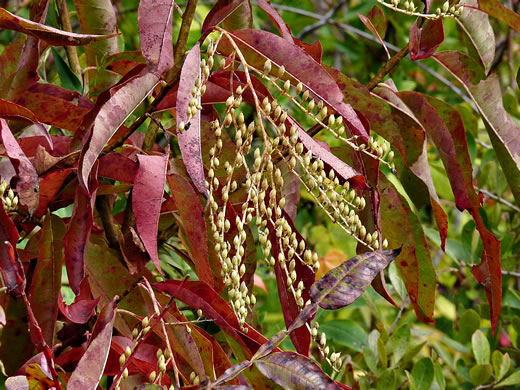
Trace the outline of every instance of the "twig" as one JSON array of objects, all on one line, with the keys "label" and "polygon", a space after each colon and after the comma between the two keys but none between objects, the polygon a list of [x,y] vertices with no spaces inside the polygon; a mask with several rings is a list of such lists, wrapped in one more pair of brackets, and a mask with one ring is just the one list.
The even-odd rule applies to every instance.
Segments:
[{"label": "twig", "polygon": [[502,270],[502,275],[513,276],[519,278],[520,278],[520,272],[510,271]]},{"label": "twig", "polygon": [[[116,249],[120,251],[119,243],[115,226],[111,207],[110,202],[108,195],[100,195],[96,197],[96,208],[101,218],[102,223],[108,243],[111,248]],[[126,265],[123,260],[123,264]]]},{"label": "twig", "polygon": [[409,51],[409,46],[407,43],[398,53],[394,55],[374,77],[367,85],[367,87],[370,91],[374,89],[377,85],[383,81],[384,77],[394,69],[404,57],[406,57]]},{"label": "twig", "polygon": [[404,311],[408,308],[410,301],[408,297],[409,296],[406,296],[402,303],[398,313],[395,319],[391,325],[388,331],[389,335],[392,334],[393,331],[402,317],[404,313]]},{"label": "twig", "polygon": [[[66,51],[69,64],[74,74],[81,80],[83,79],[82,72],[76,48],[75,46],[65,46],[65,51]],[[58,4],[59,11],[61,23],[64,30],[68,32],[72,32],[72,27],[69,16],[69,12],[67,6],[67,1],[62,0]]]},{"label": "twig", "polygon": [[311,25],[305,27],[299,34],[298,39],[302,40],[305,36],[311,33],[325,25],[330,23],[330,21],[336,14],[348,1],[343,0],[340,1],[333,7],[321,18],[315,23]]},{"label": "twig", "polygon": [[475,190],[482,193],[489,198],[490,198],[497,201],[497,202],[501,203],[506,206],[519,213],[520,213],[520,208],[503,198],[485,189],[474,186]]}]

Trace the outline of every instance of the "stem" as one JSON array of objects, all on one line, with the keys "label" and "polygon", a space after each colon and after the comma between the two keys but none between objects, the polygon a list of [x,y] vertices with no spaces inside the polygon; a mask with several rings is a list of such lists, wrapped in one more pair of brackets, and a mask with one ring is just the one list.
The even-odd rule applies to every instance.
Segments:
[{"label": "stem", "polygon": [[409,45],[407,44],[385,64],[385,65],[367,85],[367,87],[370,91],[374,89],[379,83],[383,81],[384,77],[395,68],[404,57],[408,54],[409,50]]},{"label": "stem", "polygon": [[120,249],[116,231],[111,207],[110,202],[108,195],[101,195],[96,197],[96,207],[99,213],[105,233],[107,239],[110,247],[114,249]]},{"label": "stem", "polygon": [[[72,71],[82,81],[82,72],[77,53],[76,46],[65,46],[65,50],[67,54],[68,61]],[[72,27],[67,6],[66,1],[62,0],[58,3],[61,23],[64,30],[68,32],[72,32]]]}]

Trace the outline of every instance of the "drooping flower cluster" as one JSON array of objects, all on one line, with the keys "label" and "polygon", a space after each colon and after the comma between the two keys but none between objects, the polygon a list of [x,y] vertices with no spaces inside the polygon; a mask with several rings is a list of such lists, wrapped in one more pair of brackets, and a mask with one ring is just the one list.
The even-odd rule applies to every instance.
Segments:
[{"label": "drooping flower cluster", "polygon": [[392,0],[388,1],[384,0],[378,0],[379,3],[384,6],[393,10],[413,16],[422,17],[428,19],[434,20],[447,17],[450,18],[455,18],[459,16],[462,12],[462,5],[458,2],[450,6],[450,1],[445,1],[441,7],[436,8],[433,13],[427,13],[417,12],[418,7],[415,4],[413,0],[411,1]]}]

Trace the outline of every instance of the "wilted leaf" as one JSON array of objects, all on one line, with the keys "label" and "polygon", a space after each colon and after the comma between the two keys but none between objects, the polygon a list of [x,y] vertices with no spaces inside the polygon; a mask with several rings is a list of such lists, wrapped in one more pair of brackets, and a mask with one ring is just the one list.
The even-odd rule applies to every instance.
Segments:
[{"label": "wilted leaf", "polygon": [[21,204],[27,206],[30,214],[33,214],[38,206],[39,200],[39,182],[38,175],[35,168],[25,154],[24,154],[17,141],[12,134],[5,120],[0,118],[0,133],[3,144],[6,150],[7,154],[17,173],[18,180],[16,186],[17,193]]},{"label": "wilted leaf", "polygon": [[371,283],[375,276],[400,254],[401,249],[383,251],[367,252],[352,258],[341,265],[328,272],[324,277],[315,282],[311,288],[311,298],[313,303],[318,305],[324,309],[333,310],[341,308],[349,305],[357,299]]},{"label": "wilted leaf", "polygon": [[[200,46],[198,42],[189,52],[182,68],[177,96],[176,108],[177,116],[177,136],[186,169],[198,190],[202,193],[206,194],[207,190],[205,184],[204,171],[201,153],[201,142],[200,111],[196,109],[196,114],[188,122],[188,116],[187,111],[190,106],[190,100],[193,98],[192,93],[196,80],[200,78]],[[181,132],[180,127],[181,123],[184,125],[185,129]]]},{"label": "wilted leaf", "polygon": [[173,65],[172,22],[173,7],[176,1],[170,0],[162,0],[158,1],[152,0],[144,0],[139,2],[138,15],[139,34],[140,40],[141,50],[148,63],[150,70],[155,74],[160,75],[170,69]]},{"label": "wilted leaf", "polygon": [[168,154],[161,156],[154,156],[138,155],[139,168],[135,177],[132,198],[132,208],[135,214],[137,231],[157,270],[161,272],[157,248],[157,237],[159,218],[166,180],[166,173],[168,162]]},{"label": "wilted leaf", "polygon": [[151,92],[155,87],[159,81],[158,77],[151,73],[147,73],[142,76],[135,77],[119,88],[101,108],[94,121],[90,136],[88,141],[83,148],[78,171],[78,176],[81,184],[88,189],[88,178],[94,164],[105,146],[119,128],[132,113]]},{"label": "wilted leaf", "polygon": [[92,35],[78,34],[57,29],[19,17],[0,7],[0,28],[17,31],[26,34],[31,35],[48,43],[55,46],[76,46],[85,45],[91,42],[107,39],[114,35]]},{"label": "wilted leaf", "polygon": [[66,228],[64,223],[58,216],[48,213],[44,221],[38,246],[38,259],[32,280],[29,292],[29,300],[35,316],[42,330],[43,335],[46,342],[51,348],[54,344],[54,339],[56,324],[58,313],[58,304],[61,285],[62,270],[65,259],[64,258],[63,240]]},{"label": "wilted leaf", "polygon": [[303,356],[293,352],[281,352],[274,353],[256,362],[255,365],[264,375],[286,389],[296,390],[315,389],[321,389],[326,390],[339,389],[335,382],[323,372],[321,368],[309,359]]},{"label": "wilted leaf", "polygon": [[76,368],[72,373],[67,385],[68,388],[87,389],[95,389],[98,385],[104,370],[110,348],[116,310],[115,300],[105,305],[101,312],[94,328],[91,341],[84,355],[83,355]]},{"label": "wilted leaf", "polygon": [[419,28],[417,20],[413,25],[410,31],[410,38],[409,42],[410,55],[413,61],[415,61],[430,57],[441,44],[444,40],[444,31],[442,18],[434,20],[426,20]]}]

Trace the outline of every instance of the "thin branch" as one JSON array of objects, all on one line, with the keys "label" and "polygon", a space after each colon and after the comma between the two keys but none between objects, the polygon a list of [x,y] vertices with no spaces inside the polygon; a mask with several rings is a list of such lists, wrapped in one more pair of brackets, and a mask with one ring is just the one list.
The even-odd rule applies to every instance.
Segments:
[{"label": "thin branch", "polygon": [[[74,74],[81,80],[83,79],[82,72],[78,56],[76,46],[65,46],[65,49],[70,67]],[[62,0],[58,4],[60,20],[62,25],[63,30],[68,32],[72,32],[72,26],[70,20],[69,13],[66,1]]]},{"label": "thin branch", "polygon": [[345,0],[340,1],[333,7],[322,17],[315,23],[311,25],[305,27],[298,35],[298,39],[302,40],[305,36],[311,33],[325,25],[329,24],[330,20],[336,15],[336,13],[348,2]]},{"label": "thin branch", "polygon": [[[101,218],[102,223],[108,243],[111,248],[116,249],[121,253],[119,243],[115,227],[110,200],[108,195],[100,195],[96,197],[96,208]],[[126,265],[123,260],[123,264]]]},{"label": "thin branch", "polygon": [[482,193],[487,197],[496,201],[506,206],[519,213],[520,213],[520,208],[503,198],[485,189],[474,186],[475,190]]},{"label": "thin branch", "polygon": [[510,271],[503,270],[501,271],[502,275],[512,276],[518,278],[520,278],[520,272]]},{"label": "thin branch", "polygon": [[367,85],[367,87],[370,91],[374,89],[377,85],[383,81],[384,77],[394,69],[400,62],[404,57],[406,57],[409,51],[409,46],[407,43],[398,53],[393,56]]}]

